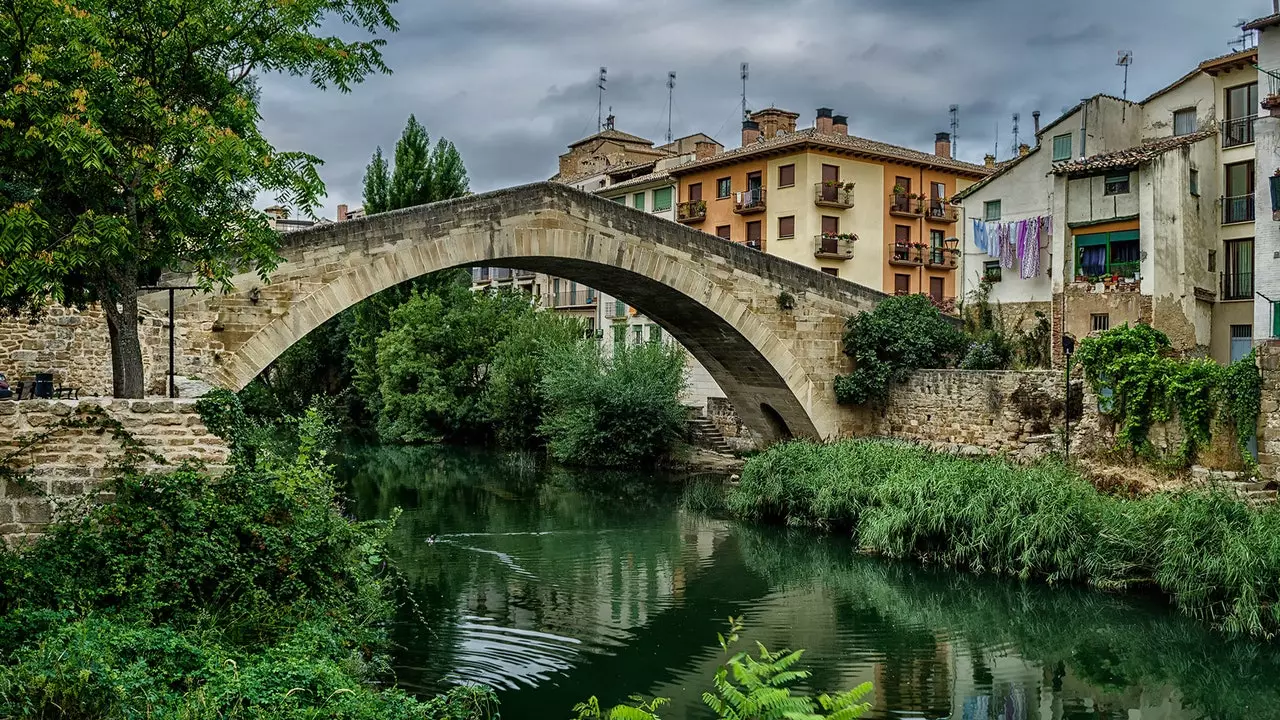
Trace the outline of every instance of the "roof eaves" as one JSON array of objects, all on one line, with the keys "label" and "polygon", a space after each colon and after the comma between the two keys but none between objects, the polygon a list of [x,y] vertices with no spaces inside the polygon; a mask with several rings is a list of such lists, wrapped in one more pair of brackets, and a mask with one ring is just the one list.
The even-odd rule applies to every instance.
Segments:
[{"label": "roof eaves", "polygon": [[1280,25],[1280,13],[1274,13],[1274,14],[1262,17],[1249,22],[1243,26],[1242,30],[1262,30],[1276,25]]},{"label": "roof eaves", "polygon": [[1085,173],[1094,173],[1105,170],[1139,166],[1159,156],[1176,149],[1197,143],[1217,134],[1217,128],[1210,128],[1185,135],[1167,137],[1132,147],[1100,154],[1083,159],[1059,163],[1053,166],[1051,173],[1057,175],[1069,175]]},{"label": "roof eaves", "polygon": [[954,194],[953,200],[962,200],[1004,175],[1027,159],[1033,156],[1040,150],[1040,146],[1036,145],[1027,155],[1023,155],[1006,162],[1001,166],[992,174],[978,181],[966,188]]}]

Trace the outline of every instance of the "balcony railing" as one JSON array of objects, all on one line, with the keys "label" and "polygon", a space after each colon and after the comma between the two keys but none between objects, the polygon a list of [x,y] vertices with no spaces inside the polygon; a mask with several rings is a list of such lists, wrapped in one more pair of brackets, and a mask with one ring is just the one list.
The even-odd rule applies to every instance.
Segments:
[{"label": "balcony railing", "polygon": [[1222,278],[1222,300],[1248,300],[1253,298],[1253,273],[1223,273]]},{"label": "balcony railing", "polygon": [[754,188],[744,191],[740,191],[734,194],[734,212],[740,214],[748,214],[766,211],[766,194],[764,188]]},{"label": "balcony railing", "polygon": [[606,310],[610,311],[610,316],[616,318],[622,318],[626,316],[627,312],[627,304],[621,301],[615,301],[606,307]]},{"label": "balcony railing", "polygon": [[923,252],[923,245],[920,246],[908,243],[889,243],[889,261],[891,265],[906,266],[918,266],[922,265],[924,261]]},{"label": "balcony railing", "polygon": [[815,236],[815,245],[814,256],[818,258],[840,260],[847,260],[853,257],[856,237],[847,233],[838,235],[821,235]]},{"label": "balcony railing", "polygon": [[958,219],[959,209],[951,205],[940,200],[930,200],[928,206],[926,216],[928,220],[932,222],[949,223],[955,223]]},{"label": "balcony railing", "polygon": [[1220,129],[1223,149],[1254,143],[1254,125],[1258,115],[1251,115],[1244,117],[1225,120],[1221,122]]},{"label": "balcony railing", "polygon": [[1255,220],[1255,204],[1254,195],[1229,196],[1222,199],[1223,224],[1249,222]]},{"label": "balcony railing", "polygon": [[927,258],[927,265],[933,268],[946,269],[955,269],[958,265],[958,261],[960,252],[958,248],[930,248]]},{"label": "balcony railing", "polygon": [[762,251],[762,244],[760,240],[747,240],[744,244],[747,248],[752,249],[758,251]]},{"label": "balcony railing", "polygon": [[677,221],[684,223],[693,223],[705,220],[707,206],[705,200],[695,200],[678,203],[677,207]]},{"label": "balcony railing", "polygon": [[571,291],[564,291],[552,294],[552,306],[558,308],[583,307],[591,306],[596,304],[598,296],[593,290],[585,289],[579,289]]},{"label": "balcony railing", "polygon": [[911,194],[901,193],[903,194],[895,194],[890,196],[889,211],[891,215],[911,217],[921,217],[924,213],[924,204],[922,199]]},{"label": "balcony railing", "polygon": [[814,184],[815,196],[815,205],[847,209],[854,206],[853,183],[844,183],[824,181]]}]

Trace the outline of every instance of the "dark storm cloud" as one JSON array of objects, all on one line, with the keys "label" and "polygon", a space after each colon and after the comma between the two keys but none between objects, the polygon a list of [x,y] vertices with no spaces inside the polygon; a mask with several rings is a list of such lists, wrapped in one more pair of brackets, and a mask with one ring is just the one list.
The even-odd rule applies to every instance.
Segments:
[{"label": "dark storm cloud", "polygon": [[850,116],[851,133],[928,150],[935,132],[948,129],[948,105],[962,108],[958,152],[963,159],[978,162],[999,143],[1002,158],[1012,153],[1011,114],[1022,114],[1021,139],[1031,138],[1031,111],[1039,109],[1046,124],[1087,95],[1121,92],[1122,76],[1114,61],[1118,49],[1134,50],[1129,96],[1141,98],[1183,74],[1204,58],[1228,53],[1236,19],[1269,13],[1266,0],[1085,0],[1054,4],[1013,0],[656,0],[638,4],[590,0],[474,0],[470,2],[403,0],[394,9],[402,30],[389,36],[385,56],[395,74],[371,78],[349,94],[316,91],[297,79],[264,78],[264,128],[279,148],[311,151],[327,160],[322,172],[330,190],[325,215],[338,203],[360,204],[362,171],[376,145],[391,149],[409,113],[415,113],[434,137],[447,137],[460,148],[476,191],[549,178],[564,147],[596,129],[597,67],[610,68],[606,106],[611,106],[619,129],[660,141],[667,130],[666,72],[678,72],[673,128],[675,135],[706,131],[730,147],[738,145],[739,62],[750,62],[748,101],[752,108],[774,105],[801,113],[801,127],[812,124],[814,107],[827,106]]}]

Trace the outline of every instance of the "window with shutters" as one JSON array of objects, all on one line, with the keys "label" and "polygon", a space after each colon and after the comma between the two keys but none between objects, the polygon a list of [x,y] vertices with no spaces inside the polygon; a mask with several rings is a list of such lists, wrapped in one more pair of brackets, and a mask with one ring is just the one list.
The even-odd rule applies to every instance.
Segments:
[{"label": "window with shutters", "polygon": [[795,216],[779,217],[778,234],[779,239],[786,239],[793,238],[795,234]]},{"label": "window with shutters", "polygon": [[653,190],[653,212],[663,212],[671,209],[673,195],[672,188],[668,187]]},{"label": "window with shutters", "polygon": [[905,295],[910,294],[911,279],[909,274],[895,274],[894,279],[894,295]]},{"label": "window with shutters", "polygon": [[795,164],[782,165],[778,169],[778,187],[790,187],[795,185]]},{"label": "window with shutters", "polygon": [[911,242],[911,227],[906,225],[895,225],[895,245],[909,245]]},{"label": "window with shutters", "polygon": [[828,236],[837,235],[839,232],[839,218],[834,216],[827,216],[823,215],[821,219],[821,232],[823,236]]},{"label": "window with shutters", "polygon": [[731,178],[727,177],[717,179],[716,183],[717,191],[717,198],[720,199],[728,198],[732,192]]},{"label": "window with shutters", "polygon": [[731,226],[727,225],[720,226],[717,226],[715,233],[717,237],[726,240],[731,240]]},{"label": "window with shutters", "polygon": [[645,192],[634,193],[633,200],[633,207],[640,210],[645,210]]},{"label": "window with shutters", "polygon": [[625,323],[617,323],[612,326],[612,337],[614,345],[617,346],[624,345],[626,341],[626,333],[627,327]]},{"label": "window with shutters", "polygon": [[694,202],[702,200],[702,183],[693,183],[688,188],[688,201]]},{"label": "window with shutters", "polygon": [[1130,191],[1130,174],[1126,172],[1105,176],[1104,184],[1104,196],[1128,194]]},{"label": "window with shutters", "polygon": [[762,221],[751,221],[746,224],[746,234],[748,246],[758,250],[762,249],[761,245],[762,231]]},{"label": "window with shutters", "polygon": [[1053,138],[1053,152],[1052,159],[1055,163],[1072,159],[1072,133],[1067,133],[1058,135]]},{"label": "window with shutters", "polygon": [[998,221],[1001,217],[1001,200],[993,200],[984,202],[983,210],[984,208],[983,219],[986,221]]},{"label": "window with shutters", "polygon": [[1190,134],[1196,131],[1197,127],[1196,109],[1192,107],[1176,110],[1173,115],[1173,135],[1178,136]]},{"label": "window with shutters", "polygon": [[656,324],[649,326],[649,338],[650,342],[662,342],[662,328]]}]

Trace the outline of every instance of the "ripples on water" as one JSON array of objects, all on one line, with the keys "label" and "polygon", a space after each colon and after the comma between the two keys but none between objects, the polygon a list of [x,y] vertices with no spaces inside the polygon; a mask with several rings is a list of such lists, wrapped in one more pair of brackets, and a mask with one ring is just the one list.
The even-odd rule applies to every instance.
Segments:
[{"label": "ripples on water", "polygon": [[611,705],[634,693],[672,697],[663,718],[709,718],[699,698],[723,656],[715,638],[729,615],[745,615],[744,643],[806,649],[803,664],[812,671],[809,690],[842,690],[869,680],[874,686],[872,718],[1173,720],[1280,718],[1280,651],[1263,643],[1226,640],[1150,599],[1119,598],[1075,588],[1052,589],[857,557],[841,540],[743,527],[677,510],[677,485],[663,477],[542,470],[525,458],[480,452],[382,450],[356,458],[347,469],[360,517],[381,517],[402,506],[394,548],[421,609],[421,622],[408,612],[397,629],[397,672],[402,685],[425,696],[455,683],[484,683],[499,691],[504,719],[569,717],[571,705],[593,694]]}]

